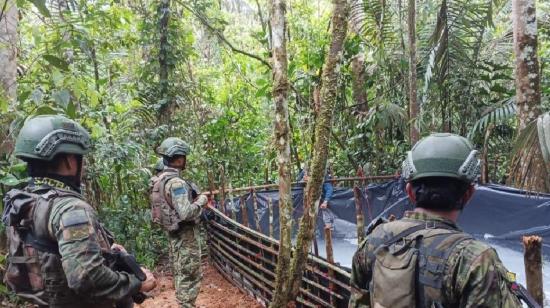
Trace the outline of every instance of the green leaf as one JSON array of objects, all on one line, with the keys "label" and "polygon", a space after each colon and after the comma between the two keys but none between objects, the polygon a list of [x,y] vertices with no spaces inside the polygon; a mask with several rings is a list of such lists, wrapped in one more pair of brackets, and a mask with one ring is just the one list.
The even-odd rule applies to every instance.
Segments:
[{"label": "green leaf", "polygon": [[46,5],[46,0],[30,0],[30,2],[34,4],[34,5],[39,11],[43,16],[47,17],[51,17],[51,15]]},{"label": "green leaf", "polygon": [[33,114],[34,115],[54,115],[59,113],[58,110],[46,105],[38,107]]},{"label": "green leaf", "polygon": [[70,101],[65,109],[66,113],[66,114],[69,118],[74,119],[76,118],[76,108],[75,104],[71,101]]},{"label": "green leaf", "polygon": [[55,92],[53,95],[53,97],[58,106],[62,107],[63,109],[67,109],[70,99],[70,94],[68,90],[64,89],[63,90]]},{"label": "green leaf", "polygon": [[13,175],[8,173],[8,174],[1,178],[0,179],[0,184],[2,184],[8,186],[15,186],[21,183],[22,181],[18,179]]},{"label": "green leaf", "polygon": [[47,62],[56,67],[64,71],[68,71],[69,69],[69,64],[64,60],[60,58],[53,55],[50,55],[46,54],[48,55],[43,55],[43,57]]}]

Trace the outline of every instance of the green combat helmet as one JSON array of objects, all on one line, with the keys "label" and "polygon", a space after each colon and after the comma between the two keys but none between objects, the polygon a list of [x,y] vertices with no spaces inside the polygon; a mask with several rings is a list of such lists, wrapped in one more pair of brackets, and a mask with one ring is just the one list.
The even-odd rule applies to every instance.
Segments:
[{"label": "green combat helmet", "polygon": [[21,129],[17,138],[15,146],[15,156],[23,160],[34,159],[48,161],[52,160],[59,153],[84,155],[90,151],[91,142],[89,133],[79,124],[72,120],[60,115],[42,115],[28,119]]},{"label": "green combat helmet", "polygon": [[173,137],[169,137],[164,140],[157,149],[157,154],[168,157],[172,157],[177,155],[181,155],[185,156],[189,155],[190,151],[190,146],[185,142],[179,138]]},{"label": "green combat helmet", "polygon": [[480,172],[481,161],[478,158],[478,151],[475,150],[469,140],[458,135],[446,133],[437,133],[424,138],[415,144],[411,151],[409,151],[407,157],[403,163],[402,177],[407,181],[412,181],[423,178],[430,177],[447,177],[454,178],[469,183],[475,182]]},{"label": "green combat helmet", "polygon": [[165,166],[162,158],[158,159],[154,166],[155,173],[156,172],[158,173],[164,170]]}]

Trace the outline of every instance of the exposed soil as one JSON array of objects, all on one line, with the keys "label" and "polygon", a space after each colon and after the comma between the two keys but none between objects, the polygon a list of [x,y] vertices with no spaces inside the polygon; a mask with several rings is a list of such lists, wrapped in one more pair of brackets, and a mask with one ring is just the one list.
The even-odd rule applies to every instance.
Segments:
[{"label": "exposed soil", "polygon": [[[203,264],[203,279],[201,285],[201,289],[196,304],[198,308],[227,308],[242,307],[258,308],[263,307],[251,297],[241,291],[229,282],[213,267],[208,264]],[[152,298],[146,300],[143,304],[134,306],[137,308],[178,308],[171,275],[165,271],[160,271],[155,274],[158,280],[157,288],[150,294]]]}]

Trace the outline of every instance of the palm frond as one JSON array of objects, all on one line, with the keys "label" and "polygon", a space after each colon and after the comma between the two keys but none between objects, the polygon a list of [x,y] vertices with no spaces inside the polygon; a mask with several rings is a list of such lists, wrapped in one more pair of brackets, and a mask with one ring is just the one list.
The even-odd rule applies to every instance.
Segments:
[{"label": "palm frond", "polygon": [[517,112],[517,108],[515,104],[515,98],[510,98],[505,100],[501,103],[499,107],[493,108],[486,112],[475,124],[468,134],[468,139],[473,139],[475,135],[479,133],[483,134],[488,127],[495,126],[502,124],[515,117]]}]

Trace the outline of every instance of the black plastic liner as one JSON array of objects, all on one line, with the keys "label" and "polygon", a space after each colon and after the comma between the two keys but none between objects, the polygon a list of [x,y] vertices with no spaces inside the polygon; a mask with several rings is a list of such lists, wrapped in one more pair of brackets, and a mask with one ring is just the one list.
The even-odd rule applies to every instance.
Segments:
[{"label": "black plastic liner", "polygon": [[[457,224],[465,231],[479,238],[505,246],[517,251],[522,251],[521,236],[526,235],[537,235],[543,237],[543,253],[546,258],[550,258],[550,194],[530,194],[524,191],[498,185],[478,186],[473,198],[465,208]],[[366,227],[374,219],[378,217],[387,217],[393,214],[398,218],[402,217],[406,210],[412,210],[413,206],[409,201],[404,190],[404,181],[399,179],[380,184],[373,184],[361,188],[362,196],[360,200],[363,211]],[[259,220],[260,232],[269,235],[269,213],[268,200],[271,199],[273,211],[273,237],[278,238],[279,232],[278,190],[267,190],[265,191],[256,191],[257,214],[254,210],[252,192],[225,202],[227,214],[231,215],[231,209],[235,214],[237,220],[242,223],[242,214],[240,200],[244,198],[248,215],[248,224],[251,228],[256,229],[256,216]],[[328,207],[335,215],[333,236],[335,240],[357,238],[355,201],[352,188],[335,188],[333,197]],[[303,187],[293,187],[292,191],[293,203],[294,232],[296,232],[299,219],[303,212]],[[322,229],[323,223],[320,217],[317,222],[318,231]],[[318,236],[322,236],[323,232],[316,232]]]}]

